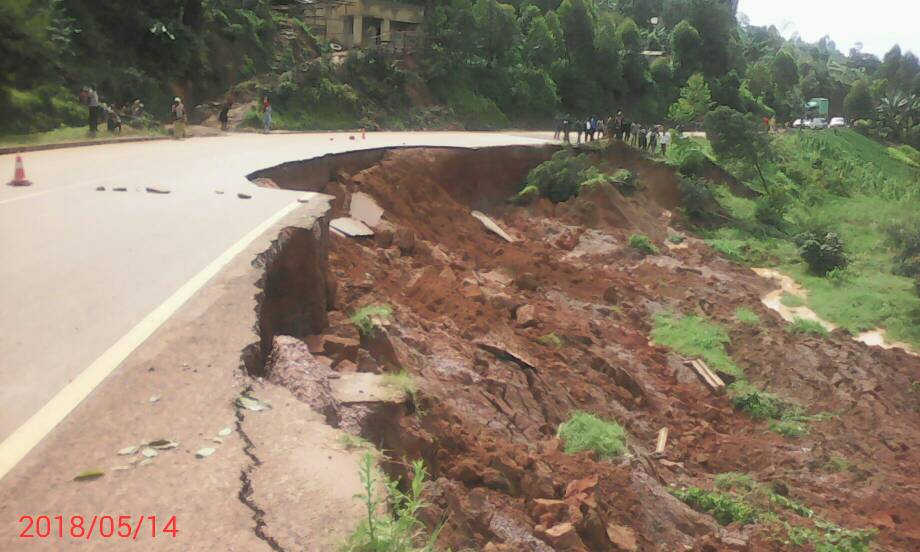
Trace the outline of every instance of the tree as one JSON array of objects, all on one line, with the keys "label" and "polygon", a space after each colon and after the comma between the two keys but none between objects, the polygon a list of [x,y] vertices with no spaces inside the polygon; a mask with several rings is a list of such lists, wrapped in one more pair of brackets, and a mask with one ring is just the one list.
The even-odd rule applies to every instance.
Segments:
[{"label": "tree", "polygon": [[753,120],[752,116],[743,114],[726,106],[720,106],[708,114],[705,121],[704,128],[713,150],[721,159],[738,161],[750,164],[757,172],[765,190],[769,190],[769,186],[763,174],[762,165],[771,156],[770,141],[762,125]]},{"label": "tree", "polygon": [[871,119],[875,112],[873,103],[873,99],[869,90],[869,83],[864,78],[854,83],[844,100],[844,112],[847,118],[852,121],[860,119]]},{"label": "tree", "polygon": [[672,30],[670,42],[675,75],[682,78],[701,70],[702,62],[699,57],[701,53],[702,40],[699,33],[687,20],[683,20]]},{"label": "tree", "polygon": [[759,61],[749,66],[747,73],[748,86],[750,91],[755,98],[764,98],[773,86],[772,73],[768,64],[763,61]]},{"label": "tree", "polygon": [[529,30],[524,40],[524,46],[523,53],[526,61],[533,66],[545,69],[549,69],[554,61],[558,59],[561,53],[561,46],[551,32],[545,18],[541,16],[537,16],[531,21]]},{"label": "tree", "polygon": [[641,35],[635,22],[630,18],[625,18],[620,24],[617,29],[617,34],[621,44],[628,53],[642,52],[641,39]]},{"label": "tree", "polygon": [[772,72],[773,80],[780,94],[784,94],[791,90],[799,81],[799,75],[798,68],[794,59],[787,51],[782,50],[775,55],[772,67]]},{"label": "tree", "polygon": [[493,65],[501,59],[506,58],[519,38],[519,30],[515,15],[514,7],[508,4],[499,3],[495,0],[478,0],[473,7],[473,15],[475,19],[479,38],[478,42],[487,61]]},{"label": "tree", "polygon": [[897,77],[902,57],[902,52],[899,45],[895,45],[884,55],[882,64],[879,68],[879,77],[887,79],[889,83],[889,86],[894,87],[897,82]]},{"label": "tree", "polygon": [[668,115],[671,119],[680,124],[687,125],[696,122],[700,122],[705,118],[713,104],[709,88],[702,74],[696,73],[688,79],[687,84],[681,90],[680,98],[670,107]]},{"label": "tree", "polygon": [[595,56],[597,65],[600,69],[597,76],[608,100],[613,100],[624,91],[621,53],[623,46],[616,31],[616,27],[612,21],[608,21],[597,30],[595,41]]},{"label": "tree", "polygon": [[558,13],[562,27],[569,60],[587,72],[593,62],[594,52],[594,32],[596,24],[596,15],[593,2],[589,0],[563,0],[559,8]]}]

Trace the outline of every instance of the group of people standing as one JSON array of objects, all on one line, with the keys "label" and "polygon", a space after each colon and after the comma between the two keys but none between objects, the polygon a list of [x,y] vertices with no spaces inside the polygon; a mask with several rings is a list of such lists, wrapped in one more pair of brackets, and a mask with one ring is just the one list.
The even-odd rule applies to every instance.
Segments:
[{"label": "group of people standing", "polygon": [[568,115],[557,117],[554,126],[554,139],[561,139],[568,144],[572,142],[571,134],[575,132],[575,143],[580,144],[584,139],[585,143],[604,138],[624,141],[639,149],[653,153],[659,152],[663,155],[667,155],[667,149],[671,142],[671,135],[661,124],[647,125],[628,121],[620,111],[616,116],[609,117],[606,121],[595,116],[587,117],[583,119],[574,119]]}]

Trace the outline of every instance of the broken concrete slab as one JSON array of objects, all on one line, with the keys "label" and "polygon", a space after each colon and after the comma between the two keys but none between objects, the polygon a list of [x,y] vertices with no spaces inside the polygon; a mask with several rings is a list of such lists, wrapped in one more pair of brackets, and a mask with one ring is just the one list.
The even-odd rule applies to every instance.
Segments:
[{"label": "broken concrete slab", "polygon": [[334,230],[339,232],[348,237],[368,237],[374,235],[374,231],[360,221],[349,217],[341,217],[335,219],[330,222],[330,227]]},{"label": "broken concrete slab", "polygon": [[470,214],[482,223],[486,228],[506,241],[512,243],[516,241],[503,229],[489,217],[482,212],[474,210]]},{"label": "broken concrete slab", "polygon": [[383,210],[370,195],[362,192],[357,192],[351,195],[350,213],[351,217],[365,224],[371,228],[375,228],[379,223],[384,212]]},{"label": "broken concrete slab", "polygon": [[398,404],[406,401],[406,396],[404,392],[396,388],[386,384],[386,378],[379,374],[357,372],[353,373],[342,373],[338,379],[331,380],[332,393],[334,398],[341,404],[346,405],[360,403],[382,402]]}]

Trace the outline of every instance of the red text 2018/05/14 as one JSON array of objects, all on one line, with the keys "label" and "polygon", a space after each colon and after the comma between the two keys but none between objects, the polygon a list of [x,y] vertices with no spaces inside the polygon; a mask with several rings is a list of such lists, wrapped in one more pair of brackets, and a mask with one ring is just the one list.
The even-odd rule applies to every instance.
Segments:
[{"label": "red text 2018/05/14", "polygon": [[177,538],[179,530],[176,516],[162,517],[146,515],[94,515],[90,516],[76,515],[23,515],[18,519],[22,529],[19,535],[19,539],[60,539],[77,540],[110,539],[135,540],[150,538]]}]

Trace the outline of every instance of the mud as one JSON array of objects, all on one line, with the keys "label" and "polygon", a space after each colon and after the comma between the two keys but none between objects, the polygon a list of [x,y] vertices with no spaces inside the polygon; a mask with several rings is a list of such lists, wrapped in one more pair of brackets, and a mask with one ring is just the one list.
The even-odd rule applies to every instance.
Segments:
[{"label": "mud", "polygon": [[[609,187],[555,206],[545,201],[523,208],[506,203],[530,168],[552,155],[552,148],[498,148],[482,150],[406,149],[384,152],[369,165],[322,173],[328,181],[293,183],[269,170],[259,175],[283,186],[335,195],[329,217],[346,216],[352,193],[370,194],[385,212],[373,238],[346,238],[329,234],[289,236],[267,262],[260,309],[260,342],[248,356],[250,374],[264,375],[321,410],[329,422],[368,439],[386,453],[381,463],[392,476],[408,476],[407,462],[423,458],[432,476],[423,518],[432,527],[444,523],[438,544],[451,548],[496,551],[591,550],[794,550],[763,525],[720,527],[712,517],[692,510],[667,492],[670,485],[710,486],[714,475],[730,471],[748,473],[760,481],[781,486],[789,496],[843,527],[878,529],[877,550],[920,550],[920,455],[917,448],[920,394],[911,391],[920,361],[904,352],[865,346],[836,331],[827,339],[790,334],[781,317],[760,302],[775,284],[717,255],[681,225],[676,173],[627,150],[612,149],[594,156],[603,169],[629,168],[644,186],[628,198]],[[664,309],[706,315],[731,331],[730,353],[752,383],[806,406],[810,413],[835,412],[828,420],[810,423],[810,434],[790,441],[734,409],[726,396],[713,396],[673,352],[650,343],[651,317]],[[600,460],[591,453],[566,454],[555,432],[575,409],[617,420],[629,433],[629,453],[614,460]],[[420,389],[403,402],[340,404],[315,377],[325,372],[410,373]],[[371,336],[360,336],[347,315],[369,304],[390,304],[394,315]],[[646,257],[628,247],[630,234],[647,233],[663,253]],[[511,244],[489,232],[470,212],[484,212],[517,240]],[[301,371],[269,354],[273,342],[285,344],[304,367]],[[754,327],[735,322],[734,311],[742,305],[757,312],[763,323]],[[670,437],[663,455],[653,455],[658,430],[667,426]],[[668,249],[663,240],[672,233],[687,234],[686,247]],[[826,468],[832,458],[845,458],[849,468],[837,472]],[[560,345],[539,338],[553,333]]]}]

